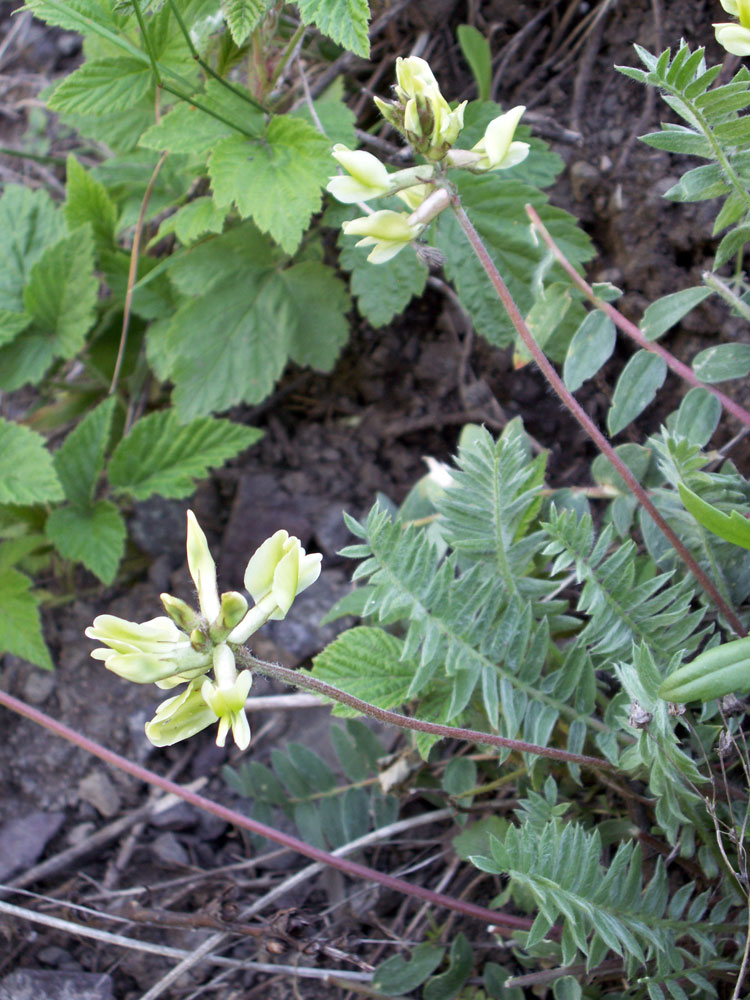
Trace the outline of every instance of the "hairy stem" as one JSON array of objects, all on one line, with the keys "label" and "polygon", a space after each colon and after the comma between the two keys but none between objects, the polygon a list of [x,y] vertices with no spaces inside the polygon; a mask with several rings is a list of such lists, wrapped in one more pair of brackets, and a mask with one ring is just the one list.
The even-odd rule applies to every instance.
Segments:
[{"label": "hairy stem", "polygon": [[[574,283],[594,306],[606,314],[622,332],[628,336],[642,348],[656,354],[664,360],[668,367],[690,385],[706,389],[714,395],[725,410],[746,426],[750,426],[750,412],[713,386],[705,383],[698,379],[690,367],[677,359],[665,348],[657,342],[648,340],[637,326],[620,313],[615,307],[597,297],[592,288],[568,260],[556,244],[532,205],[526,205],[526,211],[535,229]],[[716,286],[704,276],[704,281],[712,287]]]},{"label": "hairy stem", "polygon": [[[342,857],[338,857],[221,805],[147,769],[112,751],[4,691],[0,691],[0,704],[42,726],[94,756],[142,781],[175,795],[197,808],[214,815],[236,827],[248,830],[318,862],[338,869],[352,877],[379,883],[397,892],[423,900],[433,905],[449,909],[508,931],[530,929],[533,920],[508,915],[416,885]],[[558,932],[553,928],[550,932],[551,937]]]},{"label": "hairy stem", "polygon": [[555,392],[586,433],[609,460],[628,485],[631,491],[651,517],[737,635],[745,637],[748,633],[731,607],[727,605],[710,579],[656,508],[647,493],[618,455],[612,446],[568,389],[533,337],[487,249],[463,208],[458,194],[452,196],[452,206],[459,225],[476,254],[514,326],[529,352]]},{"label": "hairy stem", "polygon": [[443,738],[458,739],[484,745],[491,745],[550,758],[556,760],[573,763],[589,768],[611,771],[615,769],[607,760],[578,754],[552,747],[547,747],[502,737],[498,735],[474,730],[437,724],[406,716],[374,706],[307,674],[259,659],[242,647],[235,647],[235,655],[243,666],[291,685],[313,691],[350,707],[381,722],[401,728],[433,735]]}]

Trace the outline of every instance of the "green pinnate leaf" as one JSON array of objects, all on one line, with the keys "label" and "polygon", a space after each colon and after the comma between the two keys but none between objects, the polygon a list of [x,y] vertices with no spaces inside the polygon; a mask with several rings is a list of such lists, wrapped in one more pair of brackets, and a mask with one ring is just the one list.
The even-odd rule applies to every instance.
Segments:
[{"label": "green pinnate leaf", "polygon": [[667,295],[653,302],[646,310],[640,325],[641,331],[648,340],[652,341],[657,339],[679,321],[697,305],[712,294],[712,290],[705,286],[697,286]]},{"label": "green pinnate leaf", "polygon": [[117,221],[117,210],[104,185],[81,166],[74,156],[70,153],[66,165],[66,202],[64,208],[65,218],[71,231],[89,223],[97,246],[109,248],[114,244]]},{"label": "green pinnate leaf", "polygon": [[23,293],[31,268],[47,248],[57,242],[65,230],[64,219],[46,192],[42,190],[35,191],[15,185],[8,185],[0,199],[0,309],[18,313],[24,310]]},{"label": "green pinnate leaf", "polygon": [[251,33],[265,17],[273,5],[273,0],[223,0],[223,11],[233,39],[236,45],[241,46],[245,43]]},{"label": "green pinnate leaf", "polygon": [[199,418],[181,427],[174,410],[165,410],[145,417],[138,421],[116,449],[108,466],[108,479],[116,493],[126,493],[138,500],[143,500],[156,493],[164,497],[179,498],[189,495],[194,489],[196,481],[206,475],[209,469],[220,465],[257,441],[263,433],[255,428],[242,426],[223,419]]},{"label": "green pinnate leaf", "polygon": [[215,201],[220,208],[234,204],[243,218],[251,217],[262,232],[267,232],[290,255],[296,250],[312,215],[321,208],[322,190],[331,172],[330,141],[305,121],[292,116],[279,116],[272,119],[262,142],[230,136],[217,144],[209,160],[209,171]]},{"label": "green pinnate leaf", "polygon": [[728,343],[716,345],[699,352],[693,360],[692,367],[695,374],[701,381],[712,383],[747,377],[750,372],[750,345],[739,343]]},{"label": "green pinnate leaf", "polygon": [[76,428],[66,438],[63,444],[54,456],[55,468],[68,500],[77,506],[88,508],[92,501],[97,483],[104,466],[104,458],[109,438],[116,401],[114,397],[109,397],[86,416]]},{"label": "green pinnate leaf", "polygon": [[46,447],[45,438],[26,427],[0,418],[0,504],[25,505],[64,500],[63,489],[55,470],[52,458]]},{"label": "green pinnate leaf", "polygon": [[642,350],[634,354],[621,373],[614,391],[612,403],[607,419],[609,432],[612,437],[621,431],[639,415],[652,401],[665,379],[667,370],[665,361],[659,356],[646,350]]},{"label": "green pinnate leaf", "polygon": [[721,415],[721,404],[715,395],[703,387],[697,386],[691,389],[682,400],[675,419],[674,430],[677,435],[687,438],[690,442],[702,448],[706,446],[717,428]]},{"label": "green pinnate leaf", "polygon": [[733,510],[728,514],[723,512],[716,507],[704,500],[680,481],[678,487],[680,498],[685,507],[699,523],[713,533],[730,542],[745,549],[750,549],[750,520],[746,519],[738,510]]},{"label": "green pinnate leaf", "polygon": [[0,577],[0,650],[20,657],[45,669],[52,670],[53,666],[50,655],[43,638],[39,611],[37,602],[30,590],[32,582],[29,578],[15,569],[4,569]]},{"label": "green pinnate leaf", "polygon": [[149,63],[128,56],[87,60],[81,67],[64,78],[54,91],[48,101],[49,108],[54,111],[82,115],[108,115],[114,112],[127,110],[147,94],[152,84],[152,72]]},{"label": "green pinnate leaf", "polygon": [[368,25],[370,12],[368,0],[298,0],[298,5],[303,22],[307,24],[314,23],[320,31],[347,49],[364,58],[368,58],[370,50],[368,31]]},{"label": "green pinnate leaf", "polygon": [[105,500],[98,500],[92,507],[66,506],[52,511],[46,521],[46,534],[57,550],[64,558],[81,563],[107,585],[113,582],[123,553],[127,531],[123,518],[114,504]]}]

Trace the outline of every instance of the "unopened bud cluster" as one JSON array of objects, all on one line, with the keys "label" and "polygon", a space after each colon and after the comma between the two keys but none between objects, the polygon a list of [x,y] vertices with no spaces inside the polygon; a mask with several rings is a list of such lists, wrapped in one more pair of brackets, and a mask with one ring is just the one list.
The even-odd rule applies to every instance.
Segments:
[{"label": "unopened bud cluster", "polygon": [[232,592],[218,593],[215,564],[208,548],[206,538],[191,510],[187,514],[187,558],[189,570],[196,588],[200,610],[192,609],[185,601],[167,594],[160,595],[167,617],[159,617],[144,623],[134,623],[109,615],[98,616],[85,635],[105,644],[91,653],[110,670],[135,683],[153,683],[166,690],[186,683],[184,691],[164,701],[146,727],[146,735],[155,746],[167,746],[186,739],[218,721],[217,745],[223,746],[230,731],[239,749],[246,749],[250,741],[250,731],[244,707],[253,680],[249,670],[237,671],[233,646],[241,645],[268,620],[284,619],[296,596],[310,586],[320,575],[320,554],[306,554],[298,539],[281,530],[265,541],[248,562],[243,583],[255,602],[251,609],[242,593]]},{"label": "unopened bud cluster", "polygon": [[482,138],[469,150],[453,148],[463,127],[465,102],[452,109],[441,93],[429,64],[420,57],[397,58],[394,101],[374,100],[382,115],[427,162],[423,165],[392,172],[374,155],[362,150],[351,150],[340,143],[333,147],[333,156],[347,173],[331,177],[327,190],[340,201],[347,204],[365,202],[373,198],[395,195],[408,207],[408,212],[383,209],[342,224],[344,233],[363,237],[356,246],[372,246],[368,259],[373,263],[384,263],[421,235],[431,220],[449,204],[449,198],[433,199],[425,211],[423,207],[435,193],[447,168],[459,168],[479,173],[510,168],[523,161],[529,153],[529,143],[514,141],[513,136],[525,108],[519,105],[489,122]]}]

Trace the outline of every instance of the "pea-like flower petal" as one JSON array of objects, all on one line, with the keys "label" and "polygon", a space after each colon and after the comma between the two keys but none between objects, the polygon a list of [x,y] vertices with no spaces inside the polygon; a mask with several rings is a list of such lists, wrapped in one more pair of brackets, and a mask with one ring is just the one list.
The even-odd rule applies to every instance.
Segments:
[{"label": "pea-like flower petal", "polygon": [[218,615],[220,610],[220,601],[218,593],[216,575],[216,568],[207,543],[206,537],[192,511],[187,510],[187,558],[190,574],[196,587],[201,611],[210,625]]},{"label": "pea-like flower petal", "polygon": [[370,215],[346,222],[341,226],[346,235],[359,235],[364,237],[355,245],[374,247],[367,259],[373,263],[383,263],[390,259],[420,234],[424,227],[410,223],[408,214],[389,210],[381,210]]},{"label": "pea-like flower petal", "polygon": [[740,57],[750,55],[750,29],[734,22],[717,23],[713,25],[717,42],[729,53]]}]

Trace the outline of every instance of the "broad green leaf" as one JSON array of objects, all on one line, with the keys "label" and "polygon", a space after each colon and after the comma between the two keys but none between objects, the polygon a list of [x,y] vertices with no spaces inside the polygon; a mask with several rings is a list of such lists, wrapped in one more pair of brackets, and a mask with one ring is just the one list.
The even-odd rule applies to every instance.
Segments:
[{"label": "broad green leaf", "polygon": [[20,313],[24,310],[23,289],[28,280],[31,268],[46,249],[56,243],[65,231],[65,223],[61,212],[57,209],[46,191],[36,190],[8,184],[0,200],[0,309]]},{"label": "broad green leaf", "polygon": [[202,110],[184,102],[180,102],[157,123],[148,128],[138,140],[138,145],[151,150],[167,150],[173,153],[183,153],[205,156],[223,139],[234,134],[230,126],[206,113]]},{"label": "broad green leaf", "polygon": [[[367,701],[381,708],[388,709],[401,705],[407,700],[407,695],[414,673],[413,664],[400,662],[402,643],[395,637],[378,628],[362,626],[345,631],[313,660],[313,676],[333,685],[362,700]],[[351,717],[360,713],[337,702],[333,710],[334,715]]]},{"label": "broad green leaf", "polygon": [[136,146],[141,135],[154,122],[154,94],[148,91],[139,100],[134,102],[125,109],[86,115],[75,112],[65,112],[60,115],[66,125],[81,135],[92,139],[99,143],[104,143],[115,152],[124,153],[132,151]]},{"label": "broad green leaf", "polygon": [[32,321],[30,316],[26,313],[0,309],[0,347],[14,340],[16,336],[28,328]]},{"label": "broad green leaf", "polygon": [[649,341],[654,341],[678,322],[697,305],[712,294],[712,290],[705,286],[695,286],[663,297],[650,304],[644,314],[640,324],[641,331]]},{"label": "broad green leaf", "polygon": [[232,278],[239,282],[250,270],[257,274],[284,262],[286,257],[269,238],[260,233],[250,220],[231,228],[221,235],[204,241],[170,261],[169,268],[170,279],[182,294],[189,297],[205,295],[209,289]]},{"label": "broad green leaf", "polygon": [[53,510],[47,519],[46,532],[49,539],[64,558],[81,563],[105,584],[110,584],[114,581],[123,553],[127,531],[124,520],[114,504],[105,500],[99,500],[90,507],[66,506]]},{"label": "broad green leaf", "polygon": [[117,31],[119,26],[113,11],[113,4],[108,0],[27,0],[26,7],[32,11],[35,17],[48,23],[68,30],[83,34],[97,29],[108,33]]},{"label": "broad green leaf", "polygon": [[322,198],[321,190],[331,173],[330,142],[306,122],[292,116],[277,116],[272,120],[262,142],[233,137],[220,141],[209,158],[209,171],[215,201],[220,208],[235,204],[242,218],[252,217],[259,229],[268,233],[289,255],[296,250],[312,215],[320,209]]},{"label": "broad green leaf", "polygon": [[387,996],[402,996],[415,989],[428,978],[441,963],[445,949],[424,943],[417,946],[413,951],[409,962],[405,961],[400,955],[396,955],[380,964],[376,969],[373,976],[373,987]]},{"label": "broad green leaf", "polygon": [[93,500],[97,482],[104,466],[104,458],[109,438],[116,402],[114,397],[109,397],[87,415],[75,429],[70,433],[54,456],[55,468],[68,500],[76,506],[88,508]]},{"label": "broad green leaf", "polygon": [[448,970],[428,981],[423,990],[423,1000],[451,1000],[459,994],[464,984],[471,974],[473,966],[473,953],[472,948],[465,936],[459,932],[452,942],[449,955],[450,963]]},{"label": "broad green leaf", "polygon": [[683,399],[678,410],[674,427],[674,432],[702,448],[707,445],[718,425],[721,415],[721,404],[714,394],[701,387],[693,387]]},{"label": "broad green leaf", "polygon": [[114,244],[117,219],[117,210],[105,187],[80,165],[76,158],[70,153],[66,165],[66,202],[64,208],[65,218],[71,232],[89,222],[97,246],[109,248]]},{"label": "broad green leaf", "polygon": [[173,410],[163,410],[140,419],[117,447],[108,466],[107,474],[112,488],[118,493],[126,493],[138,500],[143,500],[155,493],[165,497],[182,498],[193,492],[197,480],[205,477],[209,469],[219,466],[257,441],[263,434],[255,428],[247,427],[223,419],[201,418],[181,426]]},{"label": "broad green leaf", "polygon": [[[534,241],[523,206],[528,202],[535,207],[557,243],[575,267],[591,257],[591,244],[573,217],[560,209],[549,207],[543,193],[519,180],[504,178],[498,173],[478,176],[460,173],[456,179],[463,205],[510,290],[522,314],[528,313],[537,297],[538,267],[544,252]],[[515,331],[483,269],[477,265],[477,258],[451,213],[445,212],[436,220],[435,243],[446,255],[444,267],[448,278],[454,283],[463,306],[469,312],[477,332],[495,346],[507,346],[512,342]]]},{"label": "broad green leaf", "polygon": [[166,355],[166,363],[175,386],[173,397],[181,421],[212,412],[222,411],[240,402],[258,403],[269,394],[289,358],[322,369],[331,368],[349,332],[345,317],[350,304],[345,288],[330,268],[317,262],[304,262],[285,269],[246,270],[240,280],[231,274],[201,297],[190,301],[179,309],[165,335],[165,343],[156,351]]},{"label": "broad green leaf", "polygon": [[678,486],[680,497],[684,506],[700,524],[716,535],[734,544],[746,549],[750,549],[750,520],[746,519],[738,510],[732,510],[730,514],[726,514],[704,500],[687,487],[684,483],[680,482]]},{"label": "broad green leaf", "polygon": [[45,669],[53,670],[53,664],[43,638],[41,623],[37,602],[30,592],[32,581],[26,576],[15,569],[10,568],[0,573],[0,651],[11,653]]},{"label": "broad green leaf", "polygon": [[273,5],[273,0],[223,0],[223,11],[233,39],[237,46],[242,46],[252,32],[265,17]]},{"label": "broad green leaf", "polygon": [[739,343],[727,343],[708,348],[702,351],[693,359],[692,367],[695,374],[702,382],[713,383],[746,377],[750,371],[750,345]]},{"label": "broad green leaf", "polygon": [[490,99],[492,72],[492,62],[489,42],[479,30],[469,24],[461,24],[457,30],[457,36],[462,53],[472,72],[477,88],[479,100],[486,101]]},{"label": "broad green leaf", "polygon": [[0,350],[0,388],[15,389],[26,383],[38,381],[56,358],[70,359],[83,347],[86,334],[94,322],[99,283],[94,274],[94,252],[93,237],[89,227],[83,227],[74,234],[60,240],[45,251],[32,267],[23,295],[25,308],[32,321],[29,327],[11,343]]},{"label": "broad green leaf", "polygon": [[[376,328],[385,325],[404,310],[412,298],[421,294],[425,287],[429,269],[413,250],[409,247],[382,265],[374,266],[367,261],[368,249],[356,247],[342,232],[338,238],[340,265],[350,273],[350,288],[357,301],[360,313]],[[338,227],[343,216],[354,217],[359,210],[349,212],[342,206],[335,206],[344,210],[325,217],[334,220]]]},{"label": "broad green leaf", "polygon": [[48,108],[58,112],[71,112],[83,115],[95,115],[127,110],[149,92],[152,82],[152,72],[150,66],[142,61],[131,57],[115,57],[113,58],[88,60],[78,69],[64,78],[48,99]]},{"label": "broad green leaf", "polygon": [[370,13],[368,0],[298,0],[297,5],[304,24],[314,23],[320,31],[353,53],[367,59],[370,52],[368,25]]},{"label": "broad green leaf", "polygon": [[587,380],[594,376],[612,355],[616,341],[616,330],[613,322],[602,310],[596,310],[588,314],[577,330],[570,345],[564,362],[563,377],[566,386],[573,393]]},{"label": "broad green leaf", "polygon": [[630,359],[619,377],[613,396],[612,405],[608,413],[607,422],[610,435],[614,436],[626,427],[651,403],[666,377],[667,369],[665,361],[659,356],[649,351],[640,350]]},{"label": "broad green leaf", "polygon": [[198,198],[179,209],[162,223],[157,234],[152,242],[158,242],[170,233],[174,233],[183,245],[187,245],[193,242],[199,237],[208,232],[218,234],[222,232],[226,215],[226,211],[218,209],[210,197],[205,196]]},{"label": "broad green leaf", "polygon": [[55,471],[52,457],[48,451],[43,437],[25,426],[0,418],[0,504],[27,505],[64,500],[64,491]]}]

